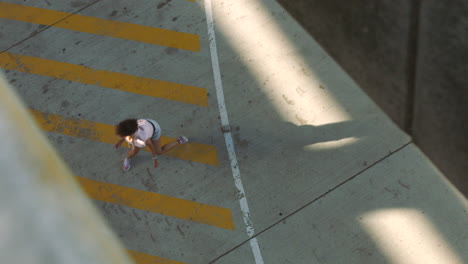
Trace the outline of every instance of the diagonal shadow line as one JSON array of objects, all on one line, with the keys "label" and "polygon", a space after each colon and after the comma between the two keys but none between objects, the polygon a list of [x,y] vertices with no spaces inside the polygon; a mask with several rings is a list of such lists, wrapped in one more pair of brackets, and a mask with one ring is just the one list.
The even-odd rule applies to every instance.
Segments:
[{"label": "diagonal shadow line", "polygon": [[407,142],[407,143],[376,161],[347,179],[313,199],[313,200],[300,207],[284,217],[278,220],[272,224],[262,230],[258,232],[250,238],[237,245],[209,262],[209,264],[212,264],[247,243],[252,239],[258,237],[264,233],[282,222],[295,215],[307,207],[311,205],[317,201],[323,198],[332,192],[343,186],[363,173],[379,164],[379,163],[400,151],[409,145],[413,143],[412,141]]},{"label": "diagonal shadow line", "polygon": [[28,37],[20,41],[1,51],[0,50],[0,54],[1,54],[25,42],[32,38],[33,38],[44,31],[65,20],[74,15],[92,6],[101,1],[102,0],[97,0],[93,2],[68,15],[52,24],[48,25],[41,29],[37,30],[34,32]]}]

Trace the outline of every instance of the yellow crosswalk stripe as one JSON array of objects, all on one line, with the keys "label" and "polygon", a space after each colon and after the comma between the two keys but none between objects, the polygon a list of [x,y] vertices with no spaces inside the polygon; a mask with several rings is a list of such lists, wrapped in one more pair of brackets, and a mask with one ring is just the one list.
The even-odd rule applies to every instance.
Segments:
[{"label": "yellow crosswalk stripe", "polygon": [[205,204],[164,195],[108,183],[101,182],[77,176],[76,178],[89,198],[105,202],[122,205],[133,208],[147,211],[177,218],[205,224],[222,228],[233,230],[234,226],[231,210],[226,208]]},{"label": "yellow crosswalk stripe", "polygon": [[0,18],[21,21],[30,23],[39,24],[94,34],[142,42],[192,51],[200,52],[200,41],[198,35],[145,26],[134,24],[108,20],[92,17],[45,9],[7,3],[0,3]]},{"label": "yellow crosswalk stripe", "polygon": [[92,69],[88,67],[56,61],[34,57],[14,54],[5,52],[0,55],[0,68],[40,75],[49,77],[105,87],[143,95],[150,96],[181,102],[202,106],[208,106],[208,98],[206,89],[198,87],[141,77],[110,71]]},{"label": "yellow crosswalk stripe", "polygon": [[130,254],[137,264],[187,264],[185,263],[176,261],[162,258],[160,257],[150,255],[139,252],[128,250],[129,255]]},{"label": "yellow crosswalk stripe", "polygon": [[[56,114],[46,113],[36,110],[30,108],[30,112],[35,119],[39,127],[46,131],[63,134],[64,135],[82,138],[94,141],[102,142],[111,144],[115,144],[118,138],[115,135],[115,129],[113,125],[111,125],[84,120],[70,119]],[[216,147],[212,145],[204,144],[194,142],[190,142],[180,146],[164,154],[164,155],[186,160],[197,162],[214,166],[219,166],[219,162]],[[175,140],[175,138],[162,136],[161,141],[163,145],[167,143]],[[145,147],[146,152],[150,150]]]}]

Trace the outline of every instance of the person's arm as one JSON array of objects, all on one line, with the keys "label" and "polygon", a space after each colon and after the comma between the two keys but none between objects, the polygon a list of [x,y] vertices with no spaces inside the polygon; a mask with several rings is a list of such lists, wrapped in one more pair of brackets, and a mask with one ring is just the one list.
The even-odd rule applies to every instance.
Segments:
[{"label": "person's arm", "polygon": [[124,138],[120,138],[114,146],[114,148],[118,149],[124,140]]},{"label": "person's arm", "polygon": [[156,150],[153,143],[152,143],[151,139],[149,139],[145,141],[146,144],[150,149],[151,150],[154,164],[155,169],[156,168],[158,167],[157,154]]}]

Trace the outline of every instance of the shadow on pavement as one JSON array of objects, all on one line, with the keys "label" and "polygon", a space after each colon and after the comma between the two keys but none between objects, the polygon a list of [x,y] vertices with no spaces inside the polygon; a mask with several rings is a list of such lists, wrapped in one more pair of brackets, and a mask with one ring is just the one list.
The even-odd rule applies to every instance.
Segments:
[{"label": "shadow on pavement", "polygon": [[[346,260],[391,262],[399,253],[380,240],[381,235],[360,220],[379,212],[401,210],[403,222],[416,217],[422,221],[414,221],[429,237],[439,233],[440,243],[454,253],[454,258],[466,259],[464,235],[458,231],[467,207],[463,198],[410,143],[410,139],[371,101],[334,61],[319,55],[322,51],[318,44],[273,1],[259,1],[244,10],[240,9],[247,1],[239,1],[226,7],[227,2],[220,2],[214,6],[218,51],[227,106],[234,135],[241,173],[257,233],[267,262],[277,260],[272,256],[300,256],[328,263],[350,263]],[[243,19],[256,19],[254,9],[267,17],[283,38],[279,40],[261,39],[266,20],[259,21],[258,35],[242,36],[248,31],[242,23]],[[292,79],[287,83],[273,84],[275,78],[283,73],[283,67],[291,67],[298,61],[305,62],[304,66],[295,64],[305,80],[312,79],[309,86],[300,86],[301,93],[297,89],[302,80]],[[273,50],[270,57],[258,58],[254,50],[274,43],[269,41],[293,43],[292,50]],[[271,62],[278,71],[263,75],[260,67],[267,67]],[[216,259],[215,263],[228,263],[235,251]],[[312,114],[309,119],[294,118],[294,111]],[[304,98],[307,93],[314,100],[304,104],[296,103]],[[398,241],[398,232],[388,230],[393,242]],[[284,102],[273,95],[282,93]],[[233,31],[235,22],[239,22],[238,31]],[[337,119],[335,109],[342,113]],[[334,102],[320,102],[330,98]],[[320,104],[324,109],[313,107]],[[450,225],[446,220],[454,220]]]}]

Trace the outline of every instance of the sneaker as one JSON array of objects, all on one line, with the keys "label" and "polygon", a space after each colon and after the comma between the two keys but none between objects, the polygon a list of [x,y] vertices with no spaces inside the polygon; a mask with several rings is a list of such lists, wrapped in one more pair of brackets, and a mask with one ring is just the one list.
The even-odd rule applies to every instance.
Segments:
[{"label": "sneaker", "polygon": [[184,144],[188,142],[189,142],[188,138],[184,137],[185,136],[181,136],[177,138],[177,140],[180,144]]},{"label": "sneaker", "polygon": [[130,168],[130,163],[128,159],[126,157],[123,161],[122,169],[125,171],[128,171]]}]

